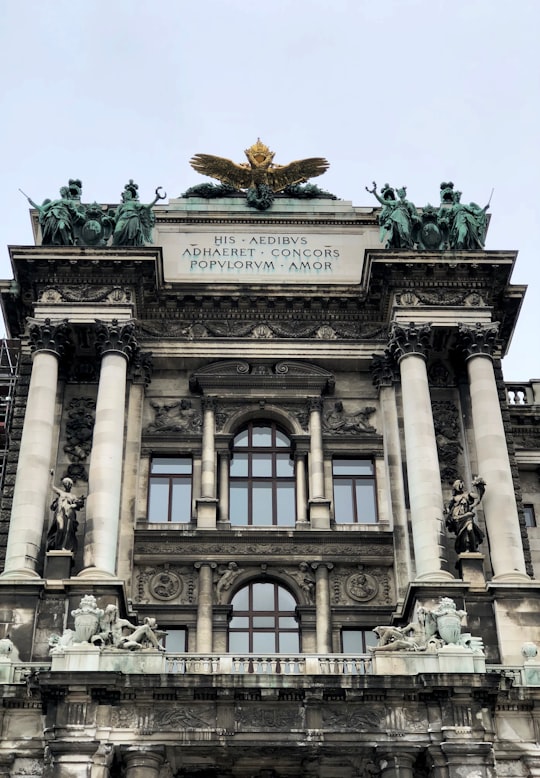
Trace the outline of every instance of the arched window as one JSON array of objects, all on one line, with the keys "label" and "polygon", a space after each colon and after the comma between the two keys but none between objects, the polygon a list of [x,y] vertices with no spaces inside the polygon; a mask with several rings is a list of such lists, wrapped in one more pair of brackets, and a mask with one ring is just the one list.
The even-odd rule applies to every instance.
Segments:
[{"label": "arched window", "polygon": [[299,632],[295,614],[296,602],[293,596],[284,588],[273,582],[253,582],[238,591],[232,600],[233,612],[229,627],[229,652],[237,654],[266,653],[270,654],[277,653],[293,654],[299,651]]},{"label": "arched window", "polygon": [[230,474],[230,517],[231,525],[247,526],[294,526],[296,521],[294,466],[291,457],[291,443],[287,435],[280,430],[274,422],[252,421],[234,437]]}]

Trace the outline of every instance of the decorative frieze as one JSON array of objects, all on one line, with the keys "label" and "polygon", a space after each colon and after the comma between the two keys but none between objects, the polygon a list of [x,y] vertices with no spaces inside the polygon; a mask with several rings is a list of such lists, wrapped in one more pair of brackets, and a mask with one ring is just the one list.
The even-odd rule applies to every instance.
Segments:
[{"label": "decorative frieze", "polygon": [[202,431],[203,418],[201,411],[195,408],[192,399],[183,398],[173,402],[160,402],[150,401],[150,405],[154,412],[154,419],[144,430],[145,434],[159,434],[169,432],[181,432],[201,435]]},{"label": "decorative frieze", "polygon": [[346,435],[368,433],[376,433],[376,428],[370,424],[369,419],[376,411],[375,407],[370,406],[366,406],[362,409],[346,412],[343,405],[342,401],[337,401],[327,406],[322,415],[322,428],[324,433]]}]

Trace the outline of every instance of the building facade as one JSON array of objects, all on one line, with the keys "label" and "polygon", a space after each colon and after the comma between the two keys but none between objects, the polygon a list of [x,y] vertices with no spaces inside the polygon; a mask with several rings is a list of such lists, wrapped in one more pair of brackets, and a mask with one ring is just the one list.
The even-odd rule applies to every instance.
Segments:
[{"label": "building facade", "polygon": [[[124,778],[473,778],[540,775],[539,540],[535,517],[540,511],[540,381],[505,385],[500,365],[510,341],[525,289],[510,282],[517,254],[444,239],[444,226],[459,228],[458,200],[446,200],[443,189],[437,220],[409,205],[420,232],[409,242],[383,194],[382,210],[323,197],[276,196],[267,210],[249,208],[243,195],[178,198],[152,208],[153,243],[117,238],[120,217],[104,207],[90,214],[73,239],[54,239],[41,210],[33,211],[36,244],[10,248],[14,279],[2,283],[2,301],[9,337],[20,340],[19,368],[9,374],[10,428],[1,512],[3,567],[0,583],[2,706],[0,776]],[[392,218],[403,232],[392,237]]]}]

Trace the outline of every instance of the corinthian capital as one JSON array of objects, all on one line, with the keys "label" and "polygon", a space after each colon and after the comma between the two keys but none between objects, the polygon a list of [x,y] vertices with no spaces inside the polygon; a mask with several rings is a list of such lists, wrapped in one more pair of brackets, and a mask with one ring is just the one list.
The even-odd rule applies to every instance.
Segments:
[{"label": "corinthian capital", "polygon": [[485,355],[491,357],[497,345],[497,341],[499,329],[499,322],[487,324],[477,323],[474,325],[459,324],[458,329],[460,346],[466,358],[469,358],[475,355]]},{"label": "corinthian capital", "polygon": [[47,351],[53,353],[59,357],[63,356],[66,346],[70,343],[71,330],[67,320],[57,321],[53,322],[48,318],[42,321],[34,319],[29,319],[29,340],[32,353],[40,351]]},{"label": "corinthian capital", "polygon": [[397,379],[395,362],[389,350],[386,350],[383,355],[374,354],[370,368],[372,376],[373,383],[377,389],[384,387],[392,386]]},{"label": "corinthian capital", "polygon": [[114,318],[111,322],[97,321],[96,336],[96,349],[99,355],[103,355],[110,352],[115,352],[123,354],[129,361],[138,345],[135,336],[135,327],[133,321],[121,322]]},{"label": "corinthian capital", "polygon": [[388,349],[390,354],[398,361],[406,355],[415,354],[425,358],[431,343],[431,333],[432,329],[431,324],[416,325],[413,321],[407,325],[401,325],[393,321],[389,335],[389,342]]}]

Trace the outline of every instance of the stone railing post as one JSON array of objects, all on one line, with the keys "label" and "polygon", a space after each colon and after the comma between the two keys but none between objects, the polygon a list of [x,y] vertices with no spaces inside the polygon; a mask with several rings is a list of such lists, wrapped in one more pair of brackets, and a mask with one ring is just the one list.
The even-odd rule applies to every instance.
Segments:
[{"label": "stone railing post", "polygon": [[485,325],[477,324],[473,327],[460,324],[459,333],[461,345],[465,354],[468,374],[473,430],[477,454],[478,474],[486,481],[486,490],[482,503],[489,538],[490,554],[495,580],[529,580],[526,570],[513,482],[492,357],[497,342],[498,324]]},{"label": "stone railing post", "polygon": [[312,529],[330,529],[330,502],[325,495],[324,461],[322,437],[322,421],[321,417],[323,404],[322,398],[318,397],[310,399],[309,406],[309,424],[310,440],[309,471],[310,489],[309,510]]},{"label": "stone railing post", "polygon": [[30,320],[29,338],[33,361],[18,462],[7,545],[5,568],[3,575],[7,577],[35,577],[39,553],[41,548],[46,506],[51,494],[51,452],[53,441],[59,360],[64,351],[69,334],[67,321],[53,323],[48,319],[43,322]]},{"label": "stone railing post", "polygon": [[133,322],[119,322],[115,319],[110,323],[98,322],[96,331],[98,352],[102,358],[97,400],[95,422],[89,472],[89,487],[84,548],[84,569],[79,576],[115,577],[116,566],[123,460],[127,364],[137,346]]},{"label": "stone railing post", "polygon": [[417,580],[440,580],[454,578],[450,573],[442,569],[442,548],[441,544],[442,528],[443,502],[439,465],[426,366],[426,357],[431,335],[431,324],[417,326],[413,323],[404,326],[394,323],[390,332],[389,351],[399,364],[402,394],[404,430],[412,530]]}]

